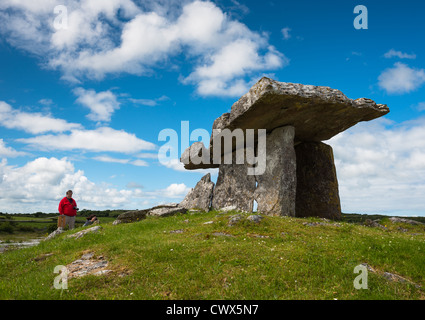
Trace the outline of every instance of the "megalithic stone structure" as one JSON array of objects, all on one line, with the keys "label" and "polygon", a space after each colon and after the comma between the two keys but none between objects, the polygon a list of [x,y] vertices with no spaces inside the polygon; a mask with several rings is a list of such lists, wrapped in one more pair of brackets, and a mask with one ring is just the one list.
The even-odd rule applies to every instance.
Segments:
[{"label": "megalithic stone structure", "polygon": [[[232,205],[242,211],[252,210],[252,206],[246,203],[255,199],[258,204],[258,212],[269,215],[298,216],[316,216],[337,219],[341,216],[341,208],[338,191],[338,184],[334,162],[332,148],[321,142],[330,138],[362,121],[369,121],[385,115],[390,111],[387,106],[364,98],[353,100],[346,97],[341,91],[325,87],[279,82],[263,77],[248,92],[232,105],[231,113],[226,113],[214,120],[209,147],[197,141],[184,151],[180,160],[188,170],[211,168],[219,168],[219,174],[213,195],[212,204],[219,207]],[[249,130],[265,129],[267,133],[265,155],[256,150],[257,156],[266,156],[266,169],[255,174],[256,186],[253,187],[252,178],[241,178],[242,171],[250,169],[246,163],[223,164],[225,154],[221,149],[213,150],[224,129],[242,132],[247,136]],[[232,138],[230,153],[241,146]],[[246,201],[241,201],[242,195]]]}]

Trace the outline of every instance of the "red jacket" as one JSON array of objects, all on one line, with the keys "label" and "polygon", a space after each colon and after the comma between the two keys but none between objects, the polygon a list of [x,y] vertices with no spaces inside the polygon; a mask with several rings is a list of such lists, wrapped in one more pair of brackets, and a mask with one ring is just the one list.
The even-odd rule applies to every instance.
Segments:
[{"label": "red jacket", "polygon": [[58,209],[60,214],[60,215],[75,216],[76,216],[77,212],[77,210],[73,208],[78,206],[77,205],[74,199],[71,198],[72,204],[70,202],[67,197],[65,197],[60,201]]}]

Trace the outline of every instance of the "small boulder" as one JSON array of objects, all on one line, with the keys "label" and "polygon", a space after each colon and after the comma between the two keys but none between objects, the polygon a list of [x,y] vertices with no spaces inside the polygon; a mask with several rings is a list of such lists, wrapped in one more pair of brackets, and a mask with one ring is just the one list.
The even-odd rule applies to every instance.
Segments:
[{"label": "small boulder", "polygon": [[180,207],[179,204],[172,203],[170,204],[166,204],[157,206],[147,210],[147,214],[151,216],[164,217],[170,216],[174,215],[178,213],[183,213],[183,214],[187,212],[187,209],[185,208]]},{"label": "small boulder", "polygon": [[247,217],[247,220],[257,223],[259,223],[263,218],[262,216],[258,215],[251,215]]},{"label": "small boulder", "polygon": [[60,234],[61,234],[65,231],[61,228],[58,228],[58,229],[49,234],[44,240],[48,240],[53,238]]},{"label": "small boulder", "polygon": [[138,221],[145,219],[148,212],[148,210],[134,210],[132,211],[125,212],[121,214],[120,214],[114,222],[113,224],[115,225],[121,223],[130,223]]},{"label": "small boulder", "polygon": [[221,232],[215,232],[211,234],[214,236],[221,236],[230,237],[234,237],[233,235]]},{"label": "small boulder", "polygon": [[74,238],[78,239],[89,233],[94,233],[99,231],[102,227],[100,226],[96,226],[78,232],[74,234],[68,235],[67,238]]},{"label": "small boulder", "polygon": [[387,230],[387,228],[379,223],[370,219],[366,219],[364,223],[364,225],[371,227],[377,227],[382,229]]},{"label": "small boulder", "polygon": [[172,230],[167,233],[173,234],[177,234],[184,233],[184,229],[179,229],[175,230]]},{"label": "small boulder", "polygon": [[396,274],[391,273],[387,272],[384,272],[382,275],[386,280],[394,282],[405,283],[412,285],[419,289],[421,286],[403,277]]},{"label": "small boulder", "polygon": [[389,218],[389,220],[394,223],[404,223],[412,225],[424,225],[424,223],[421,223],[421,222],[409,219],[396,217],[393,217]]},{"label": "small boulder", "polygon": [[237,222],[241,221],[243,217],[242,216],[241,214],[231,215],[228,225],[228,226],[232,226],[236,224]]}]

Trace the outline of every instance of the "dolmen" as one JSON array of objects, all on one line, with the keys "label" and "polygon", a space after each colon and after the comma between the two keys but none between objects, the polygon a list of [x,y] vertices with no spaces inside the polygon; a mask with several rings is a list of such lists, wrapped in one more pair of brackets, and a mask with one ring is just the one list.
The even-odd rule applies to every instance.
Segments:
[{"label": "dolmen", "polygon": [[348,98],[340,91],[326,87],[279,82],[265,77],[260,80],[243,96],[232,105],[230,113],[225,113],[214,121],[209,146],[204,146],[203,142],[195,142],[183,152],[180,160],[187,170],[215,168],[219,169],[216,185],[210,179],[210,175],[204,176],[198,184],[186,197],[180,205],[188,209],[200,208],[207,211],[212,208],[218,210],[231,206],[242,212],[252,212],[256,200],[258,213],[273,216],[308,217],[312,216],[338,220],[341,216],[341,208],[338,187],[338,183],[332,147],[321,141],[327,140],[360,122],[373,120],[389,113],[389,107],[365,98],[354,100]]}]

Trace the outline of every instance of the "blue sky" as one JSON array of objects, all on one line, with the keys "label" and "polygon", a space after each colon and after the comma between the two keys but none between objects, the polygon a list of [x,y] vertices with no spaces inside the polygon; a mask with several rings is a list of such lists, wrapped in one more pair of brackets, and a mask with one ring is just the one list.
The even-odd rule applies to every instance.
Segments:
[{"label": "blue sky", "polygon": [[[223,113],[261,77],[268,76],[279,81],[325,86],[340,90],[351,99],[365,97],[389,106],[391,113],[378,120],[359,124],[327,142],[334,148],[343,212],[378,213],[396,215],[425,215],[425,45],[423,40],[425,3],[417,1],[214,1],[146,1],[116,0],[56,1],[2,0],[0,7],[0,212],[56,212],[59,199],[71,188],[81,209],[140,209],[167,202],[180,202],[206,171],[185,171],[177,160],[164,165],[157,160],[158,149],[165,143],[157,139],[162,129],[174,129],[180,134],[181,121],[189,121],[190,131],[200,128],[210,131],[214,120]],[[367,7],[368,29],[356,30],[353,24],[357,4]]]}]

